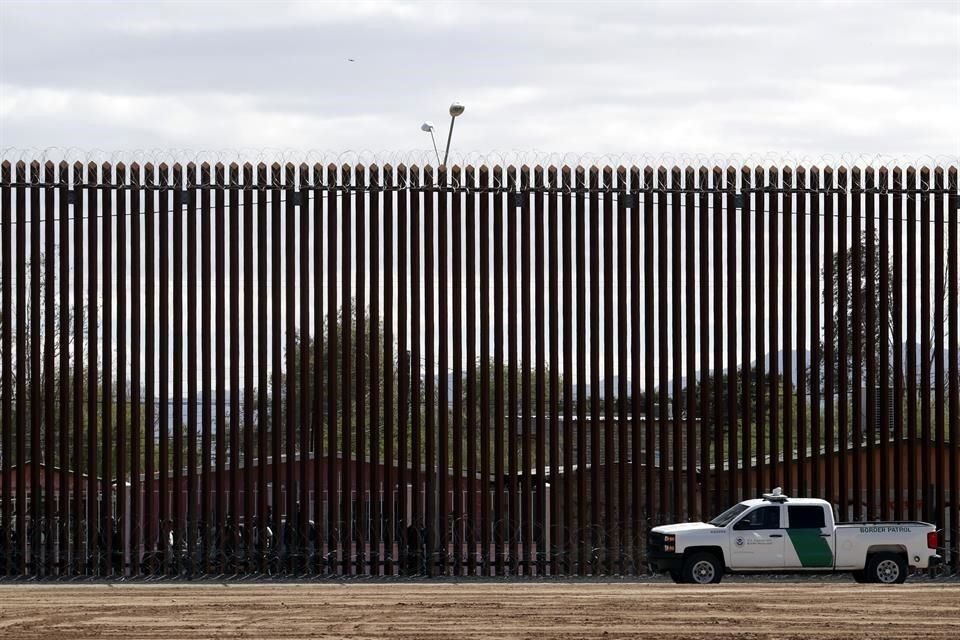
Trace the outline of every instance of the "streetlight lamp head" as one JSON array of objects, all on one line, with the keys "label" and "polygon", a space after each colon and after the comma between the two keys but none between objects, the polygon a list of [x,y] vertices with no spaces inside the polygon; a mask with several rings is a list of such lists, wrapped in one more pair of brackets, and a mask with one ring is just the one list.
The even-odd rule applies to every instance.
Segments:
[{"label": "streetlight lamp head", "polygon": [[465,109],[464,105],[458,102],[453,102],[449,108],[449,113],[452,118],[462,115]]},{"label": "streetlight lamp head", "polygon": [[434,128],[434,126],[432,122],[427,121],[422,124],[420,128],[424,132],[433,132]]}]

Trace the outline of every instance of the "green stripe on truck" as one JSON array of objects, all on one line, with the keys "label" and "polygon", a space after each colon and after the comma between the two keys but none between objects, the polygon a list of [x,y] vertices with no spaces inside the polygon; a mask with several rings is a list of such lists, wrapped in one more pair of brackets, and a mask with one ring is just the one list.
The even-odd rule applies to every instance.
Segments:
[{"label": "green stripe on truck", "polygon": [[826,539],[821,536],[821,530],[817,528],[810,529],[802,528],[789,528],[787,532],[803,568],[833,567],[833,555]]}]

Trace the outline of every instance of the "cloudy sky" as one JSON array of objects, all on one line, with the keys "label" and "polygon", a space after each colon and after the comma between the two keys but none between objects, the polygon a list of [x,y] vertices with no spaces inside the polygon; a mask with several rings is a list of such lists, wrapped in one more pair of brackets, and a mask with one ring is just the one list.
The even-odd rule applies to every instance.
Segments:
[{"label": "cloudy sky", "polygon": [[256,148],[392,151],[429,148],[429,138],[418,129],[423,120],[434,120],[445,135],[447,105],[456,98],[467,106],[453,142],[457,152],[521,151],[738,154],[771,152],[811,156],[849,152],[904,156],[960,154],[960,2],[844,2],[530,3],[324,2],[66,3],[0,2],[0,146],[21,148],[68,147],[109,150],[159,149],[228,150]]}]

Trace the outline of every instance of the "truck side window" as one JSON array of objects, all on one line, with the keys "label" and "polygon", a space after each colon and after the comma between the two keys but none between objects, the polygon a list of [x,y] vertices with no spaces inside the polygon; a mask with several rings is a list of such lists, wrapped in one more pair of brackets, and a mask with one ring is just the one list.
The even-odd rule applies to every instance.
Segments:
[{"label": "truck side window", "polygon": [[788,508],[790,528],[823,529],[825,525],[824,509],[820,506],[814,505],[790,505]]},{"label": "truck side window", "polygon": [[766,506],[755,509],[734,525],[734,529],[739,530],[755,530],[780,529],[780,507],[776,506]]}]

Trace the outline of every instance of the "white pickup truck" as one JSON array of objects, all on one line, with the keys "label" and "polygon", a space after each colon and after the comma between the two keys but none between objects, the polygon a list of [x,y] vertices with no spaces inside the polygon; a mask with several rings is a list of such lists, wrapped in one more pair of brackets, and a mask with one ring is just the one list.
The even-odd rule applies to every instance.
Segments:
[{"label": "white pickup truck", "polygon": [[935,525],[918,521],[835,523],[834,512],[829,502],[821,499],[789,498],[777,489],[761,498],[746,500],[735,505],[707,523],[693,522],[653,527],[648,536],[648,562],[653,572],[668,572],[675,582],[704,584],[719,583],[724,573],[851,573],[857,582],[902,583],[906,578],[910,567],[925,568],[939,564],[942,558],[936,554],[939,538]]}]

